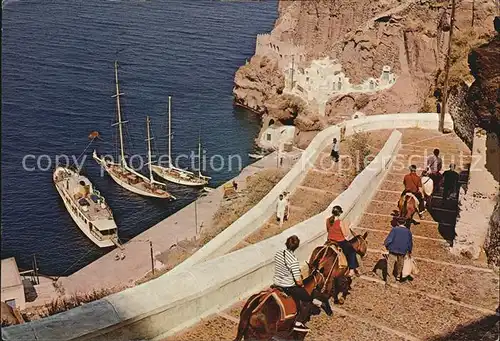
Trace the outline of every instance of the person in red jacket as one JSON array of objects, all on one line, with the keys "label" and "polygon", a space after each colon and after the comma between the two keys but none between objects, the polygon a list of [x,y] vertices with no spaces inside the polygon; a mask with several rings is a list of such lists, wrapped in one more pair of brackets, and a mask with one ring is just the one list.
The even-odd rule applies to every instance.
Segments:
[{"label": "person in red jacket", "polygon": [[418,213],[420,217],[425,210],[425,206],[424,199],[422,193],[422,182],[420,177],[416,173],[417,168],[415,165],[411,165],[409,169],[410,169],[410,173],[405,176],[403,182],[405,188],[403,192],[402,191],[402,196],[409,192],[413,194],[417,198],[419,202]]},{"label": "person in red jacket", "polygon": [[332,216],[326,219],[326,226],[328,234],[328,242],[332,242],[336,244],[341,247],[343,252],[347,258],[349,269],[349,276],[359,276],[357,269],[359,265],[357,259],[355,250],[351,244],[346,238],[348,233],[344,232],[342,228],[342,222],[339,218],[343,211],[340,206],[337,205],[332,208]]}]

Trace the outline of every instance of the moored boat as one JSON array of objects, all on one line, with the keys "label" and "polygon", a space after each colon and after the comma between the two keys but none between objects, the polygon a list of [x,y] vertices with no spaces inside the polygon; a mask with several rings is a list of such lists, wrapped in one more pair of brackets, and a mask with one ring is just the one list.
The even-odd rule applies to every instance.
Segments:
[{"label": "moored boat", "polygon": [[111,211],[104,198],[100,193],[93,185],[88,178],[69,168],[58,166],[53,173],[53,180],[56,188],[67,210],[74,221],[83,233],[93,242],[98,246],[102,248],[112,246],[118,243],[117,227]]},{"label": "moored boat", "polygon": [[[118,77],[118,63],[115,61],[115,73],[116,95],[112,96],[116,98],[117,114],[117,122],[119,138],[120,152],[120,157],[119,162],[114,162],[99,156],[94,149],[93,156],[94,160],[99,163],[117,184],[126,189],[134,193],[145,196],[166,199],[175,199],[175,197],[168,192],[165,184],[153,179],[151,169],[149,178],[131,168],[126,162],[123,137],[123,126],[126,122],[122,121],[122,116],[120,102],[120,96],[123,95],[119,90]],[[151,150],[149,134],[149,118],[148,121],[148,140],[148,156],[151,160]]]},{"label": "moored boat", "polygon": [[201,187],[206,186],[211,178],[201,174],[201,140],[199,137],[198,146],[198,172],[196,173],[176,167],[171,163],[171,96],[169,96],[168,101],[168,164],[167,166],[155,165],[150,165],[153,172],[163,179],[176,184],[194,187]]}]

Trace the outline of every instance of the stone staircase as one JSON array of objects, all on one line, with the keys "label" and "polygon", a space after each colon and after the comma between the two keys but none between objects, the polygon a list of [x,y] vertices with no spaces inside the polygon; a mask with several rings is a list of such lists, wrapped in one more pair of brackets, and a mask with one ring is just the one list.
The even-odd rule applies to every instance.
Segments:
[{"label": "stone staircase", "polygon": [[[314,216],[325,210],[335,198],[349,186],[351,179],[348,175],[345,169],[339,169],[339,165],[333,162],[330,155],[331,148],[329,145],[321,154],[302,182],[290,195],[290,215],[288,220],[280,227],[274,215],[258,230],[249,236],[231,251],[237,250],[246,246],[263,240],[278,234],[289,228]],[[371,143],[370,149],[375,156],[383,146],[385,142],[392,132],[391,130],[386,130],[373,133],[369,133]],[[346,142],[340,143],[340,155],[346,154]]]},{"label": "stone staircase", "polygon": [[[334,306],[334,317],[329,317],[324,314],[313,317],[309,325],[311,332],[306,336],[306,340],[461,340],[477,340],[488,341],[498,340],[498,317],[495,313],[499,306],[499,280],[498,273],[490,269],[484,261],[477,261],[453,255],[448,251],[454,235],[454,225],[457,214],[457,202],[444,202],[437,193],[433,213],[425,213],[419,224],[411,228],[414,238],[413,254],[420,272],[413,280],[388,286],[371,270],[380,258],[384,240],[390,230],[391,214],[402,190],[402,180],[410,161],[421,168],[425,159],[424,154],[430,155],[436,146],[440,148],[443,159],[443,169],[454,158],[458,168],[466,174],[470,161],[470,151],[454,134],[442,135],[432,131],[413,129],[404,130],[400,158],[406,162],[402,170],[395,162],[357,224],[357,232],[368,231],[369,252],[363,260],[362,277],[354,279],[351,292],[343,306]],[[168,339],[173,340],[231,340],[235,337],[240,310],[244,302],[240,302],[230,309],[201,321],[198,325]],[[461,165],[456,159],[464,153]]]}]

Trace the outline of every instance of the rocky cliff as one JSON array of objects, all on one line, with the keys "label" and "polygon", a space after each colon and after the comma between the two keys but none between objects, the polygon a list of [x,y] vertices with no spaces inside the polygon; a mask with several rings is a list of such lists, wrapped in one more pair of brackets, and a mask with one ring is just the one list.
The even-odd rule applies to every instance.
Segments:
[{"label": "rocky cliff", "polygon": [[468,59],[471,72],[475,80],[469,90],[467,97],[467,102],[472,111],[476,114],[479,126],[490,132],[500,133],[500,30],[500,17],[496,17],[494,22],[497,34],[490,42],[472,50]]},{"label": "rocky cliff", "polygon": [[[495,17],[494,24],[497,34],[490,42],[472,50],[468,58],[471,72],[475,79],[468,92],[466,97],[467,103],[474,115],[478,125],[490,133],[496,133],[497,139],[491,139],[498,147],[500,131],[500,21],[500,17]],[[500,193],[497,197],[497,203],[490,219],[490,226],[487,238],[485,244],[486,253],[489,261],[500,268]],[[488,169],[494,176],[497,181],[500,181],[500,152],[493,155],[489,155],[486,165]]]},{"label": "rocky cliff", "polygon": [[[334,0],[283,1],[278,4],[279,17],[270,36],[258,38],[255,56],[236,72],[234,89],[235,101],[263,115],[271,115],[279,119],[300,125],[300,130],[310,130],[321,129],[325,124],[340,121],[359,111],[368,114],[427,110],[436,111],[435,107],[424,107],[427,98],[431,97],[443,69],[447,44],[449,26],[450,0],[383,0],[379,1],[361,0],[344,1]],[[331,97],[326,106],[325,115],[318,115],[303,99],[283,94],[285,85],[284,72],[285,56],[294,56],[294,62],[297,69],[307,67],[312,60],[320,59],[328,56],[342,64],[342,71],[353,83],[358,83],[370,77],[379,77],[383,65],[389,65],[397,77],[395,84],[388,89],[376,92],[343,94]],[[493,0],[457,0],[455,28],[458,35],[467,33],[480,38],[492,33],[495,4]],[[262,40],[271,47],[262,46]]]}]

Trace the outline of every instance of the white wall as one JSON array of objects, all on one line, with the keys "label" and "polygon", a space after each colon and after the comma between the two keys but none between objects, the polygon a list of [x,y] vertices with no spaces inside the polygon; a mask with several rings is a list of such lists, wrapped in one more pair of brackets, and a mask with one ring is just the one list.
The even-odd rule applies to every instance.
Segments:
[{"label": "white wall", "polygon": [[[267,149],[275,149],[276,147],[283,148],[283,144],[289,142],[293,142],[295,135],[295,130],[296,130],[295,126],[283,125],[285,126],[271,126],[266,129],[261,135],[259,142],[259,147]],[[271,140],[267,140],[267,136],[269,133],[271,136]]]},{"label": "white wall", "polygon": [[25,300],[24,287],[22,284],[19,285],[7,287],[2,287],[1,290],[1,299],[4,303],[5,302],[9,300],[15,299],[16,307],[20,309],[24,309],[26,304]]},{"label": "white wall", "polygon": [[[160,338],[180,330],[197,322],[202,318],[227,307],[260,289],[269,285],[272,278],[273,266],[272,262],[275,251],[282,246],[287,237],[293,234],[298,235],[302,242],[297,254],[300,260],[306,260],[313,248],[324,242],[325,235],[324,222],[333,205],[340,204],[344,209],[344,218],[355,224],[358,218],[364,210],[390,165],[393,156],[397,154],[401,141],[401,134],[394,131],[382,150],[367,168],[357,176],[348,189],[335,199],[327,210],[291,228],[276,236],[234,252],[165,274],[159,278],[102,299],[51,317],[25,324],[2,329],[2,339],[7,341],[24,339],[91,340],[125,340],[151,338]],[[410,126],[417,120],[419,124],[433,128],[437,128],[437,115],[413,114],[421,120],[402,114],[393,117],[387,121],[377,118],[371,120],[370,126],[386,128],[397,125],[395,121],[399,119],[404,128]],[[338,133],[339,127],[333,127],[317,135],[311,146],[322,146],[323,139],[329,140]],[[347,121],[347,130],[352,131],[354,126],[364,125],[369,123],[361,119],[356,122]],[[317,155],[317,151],[307,148],[308,156]],[[293,181],[297,174],[289,173],[290,177],[287,181]],[[231,231],[239,238],[238,231]],[[225,245],[224,240],[220,240],[221,245]]]}]

